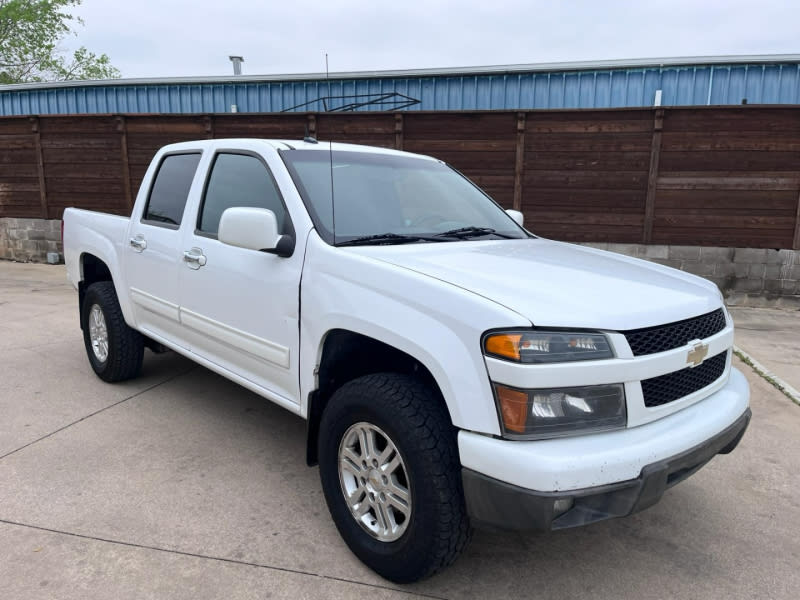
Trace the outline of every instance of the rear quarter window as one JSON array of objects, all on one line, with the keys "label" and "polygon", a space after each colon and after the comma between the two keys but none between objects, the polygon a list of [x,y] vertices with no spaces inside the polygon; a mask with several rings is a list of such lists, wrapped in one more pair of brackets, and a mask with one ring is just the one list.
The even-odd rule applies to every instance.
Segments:
[{"label": "rear quarter window", "polygon": [[151,224],[176,228],[180,226],[189,191],[201,157],[200,153],[186,153],[184,154],[174,154],[164,157],[157,171],[148,199],[145,209],[143,219]]}]

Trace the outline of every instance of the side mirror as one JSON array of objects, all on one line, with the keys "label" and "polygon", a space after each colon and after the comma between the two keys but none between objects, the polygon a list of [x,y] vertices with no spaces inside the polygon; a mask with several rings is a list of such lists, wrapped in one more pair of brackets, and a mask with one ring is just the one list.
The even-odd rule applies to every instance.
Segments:
[{"label": "side mirror", "polygon": [[273,211],[261,208],[243,207],[232,207],[225,210],[221,216],[218,233],[218,238],[220,242],[233,246],[276,254],[282,257],[291,256],[295,247],[294,239],[290,236],[278,234],[277,218]]},{"label": "side mirror", "polygon": [[522,212],[516,210],[508,209],[505,211],[520,227],[524,227],[524,216]]}]

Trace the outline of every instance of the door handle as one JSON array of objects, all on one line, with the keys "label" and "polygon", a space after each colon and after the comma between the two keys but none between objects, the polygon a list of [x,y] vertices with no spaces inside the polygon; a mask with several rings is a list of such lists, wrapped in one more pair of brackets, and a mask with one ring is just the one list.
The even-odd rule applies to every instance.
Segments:
[{"label": "door handle", "polygon": [[138,252],[142,252],[147,246],[146,240],[145,240],[143,235],[138,234],[134,237],[130,238],[129,242],[131,247]]},{"label": "door handle", "polygon": [[203,253],[202,249],[195,247],[190,250],[184,251],[183,258],[189,267],[196,270],[205,265],[207,261],[206,257]]}]

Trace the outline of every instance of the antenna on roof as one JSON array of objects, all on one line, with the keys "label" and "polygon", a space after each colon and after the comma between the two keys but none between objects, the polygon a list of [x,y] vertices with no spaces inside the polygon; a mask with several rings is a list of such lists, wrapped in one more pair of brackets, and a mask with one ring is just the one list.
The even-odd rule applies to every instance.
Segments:
[{"label": "antenna on roof", "polygon": [[[332,227],[333,241],[333,245],[336,245],[335,209],[334,192],[334,177],[333,164],[332,141],[329,138],[329,159],[330,169],[331,191]],[[325,52],[326,80],[328,91],[328,96],[331,96],[328,60],[328,54]]]}]

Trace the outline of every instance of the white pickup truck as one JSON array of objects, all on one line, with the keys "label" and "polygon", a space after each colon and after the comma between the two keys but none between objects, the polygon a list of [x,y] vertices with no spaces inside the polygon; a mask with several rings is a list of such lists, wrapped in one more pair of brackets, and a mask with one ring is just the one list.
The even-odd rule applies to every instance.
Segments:
[{"label": "white pickup truck", "polygon": [[332,518],[349,548],[376,573],[396,582],[416,581],[451,563],[469,541],[472,525],[521,530],[557,530],[630,514],[656,503],[666,489],[695,472],[718,453],[730,453],[742,437],[750,418],[748,383],[731,364],[733,324],[717,288],[711,282],[670,268],[593,249],[539,238],[523,228],[521,213],[505,211],[468,180],[438,159],[401,152],[353,145],[320,143],[308,138],[301,142],[239,139],[197,141],[163,147],[149,166],[130,219],[70,208],[64,214],[64,245],[68,277],[79,293],[80,320],[90,365],[108,383],[134,377],[141,371],[144,349],[177,351],[307,420],[307,464],[319,464],[321,483]]}]

